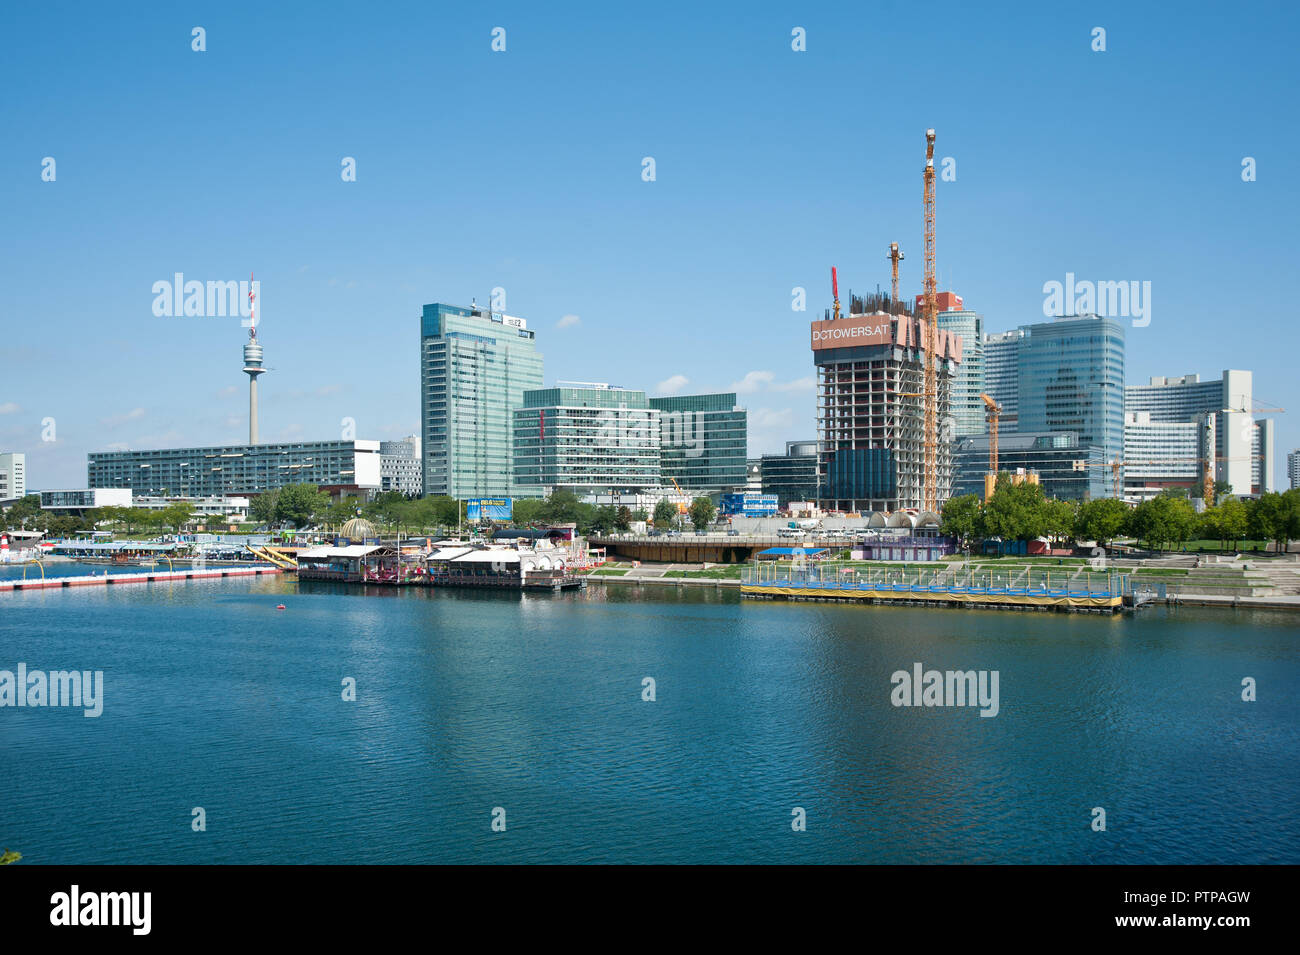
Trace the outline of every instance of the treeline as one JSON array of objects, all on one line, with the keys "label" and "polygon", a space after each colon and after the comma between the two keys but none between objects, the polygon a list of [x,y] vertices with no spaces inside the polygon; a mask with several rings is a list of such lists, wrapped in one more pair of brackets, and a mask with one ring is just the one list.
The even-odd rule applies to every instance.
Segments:
[{"label": "treeline", "polygon": [[1116,499],[1101,499],[1080,503],[1046,498],[1041,485],[1013,484],[1003,474],[988,502],[982,503],[977,495],[954,496],[943,507],[941,533],[960,539],[964,545],[987,538],[1022,541],[1044,538],[1054,541],[1094,541],[1107,544],[1119,538],[1135,540],[1153,550],[1166,549],[1194,540],[1218,541],[1225,550],[1243,540],[1258,540],[1273,543],[1282,551],[1290,540],[1300,539],[1300,489],[1267,493],[1256,499],[1226,498],[1198,515],[1189,498],[1171,490],[1132,507]]},{"label": "treeline", "polygon": [[41,508],[39,495],[28,495],[0,514],[0,531],[24,529],[40,531],[48,537],[65,537],[98,529],[119,531],[126,534],[173,531],[178,532],[195,517],[192,506],[185,503],[175,503],[161,509],[116,506],[88,509],[81,515],[62,514]]}]

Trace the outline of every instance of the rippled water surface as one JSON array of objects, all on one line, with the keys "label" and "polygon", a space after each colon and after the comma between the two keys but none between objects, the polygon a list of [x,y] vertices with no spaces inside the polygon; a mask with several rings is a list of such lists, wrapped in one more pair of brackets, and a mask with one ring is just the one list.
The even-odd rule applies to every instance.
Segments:
[{"label": "rippled water surface", "polygon": [[[745,601],[733,593],[593,585],[587,593],[533,596],[416,591],[370,593],[278,577],[0,594],[0,670],[103,670],[104,714],[88,719],[77,709],[0,707],[0,841],[34,863],[200,862],[1300,862],[1300,616],[1163,607],[1123,618]],[[938,670],[997,670],[1001,712],[983,719],[974,708],[893,707],[890,676],[918,662]],[[1241,702],[1244,677],[1257,681],[1258,703]],[[1093,807],[1106,809],[1107,832],[1090,830]],[[192,808],[205,809],[207,832],[191,831]],[[807,831],[791,831],[793,807],[806,810]],[[493,807],[505,808],[506,832],[491,831]],[[357,702],[340,699],[347,677],[356,679]],[[657,700],[641,700],[645,677],[654,678]]]}]

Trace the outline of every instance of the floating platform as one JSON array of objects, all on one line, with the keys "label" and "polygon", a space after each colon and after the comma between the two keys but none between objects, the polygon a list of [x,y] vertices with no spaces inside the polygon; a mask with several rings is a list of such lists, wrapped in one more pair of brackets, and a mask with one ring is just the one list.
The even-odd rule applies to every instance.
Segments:
[{"label": "floating platform", "polygon": [[998,588],[926,588],[903,584],[862,586],[854,583],[817,582],[783,586],[776,584],[741,584],[742,596],[788,599],[845,600],[876,604],[921,604],[986,609],[1018,609],[1117,612],[1127,607],[1124,594],[1072,593],[1065,591],[1033,591]]},{"label": "floating platform", "polygon": [[796,600],[835,600],[874,604],[899,604],[970,608],[1113,613],[1138,607],[1149,601],[1150,595],[1134,589],[1128,574],[1103,571],[1097,573],[1081,566],[1070,572],[1056,568],[974,571],[964,566],[904,568],[876,567],[864,563],[806,561],[754,564],[742,571],[741,596]]},{"label": "floating platform", "polygon": [[100,575],[51,577],[9,581],[0,581],[0,592],[23,590],[55,589],[68,587],[117,585],[130,583],[169,582],[184,580],[281,574],[282,570],[276,567],[232,567],[228,568],[209,568],[202,570],[186,570],[108,574]]}]

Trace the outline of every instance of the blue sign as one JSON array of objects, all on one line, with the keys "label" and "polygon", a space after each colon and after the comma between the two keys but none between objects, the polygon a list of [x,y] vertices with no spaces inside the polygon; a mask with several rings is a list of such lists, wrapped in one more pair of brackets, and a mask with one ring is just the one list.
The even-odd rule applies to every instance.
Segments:
[{"label": "blue sign", "polygon": [[468,499],[467,504],[467,520],[471,522],[484,521],[511,521],[513,517],[513,500],[509,498],[497,499]]}]

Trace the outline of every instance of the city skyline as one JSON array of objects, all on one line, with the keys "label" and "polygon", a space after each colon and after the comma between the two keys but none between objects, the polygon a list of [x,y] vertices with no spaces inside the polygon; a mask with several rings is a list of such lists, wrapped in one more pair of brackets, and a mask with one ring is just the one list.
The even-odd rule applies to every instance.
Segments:
[{"label": "city skyline", "polygon": [[[1151,282],[1149,326],[1126,319],[1128,386],[1159,376],[1252,369],[1261,405],[1295,407],[1288,351],[1258,346],[1288,339],[1284,311],[1267,288],[1286,272],[1299,193],[1279,172],[1298,135],[1257,96],[1261,81],[1293,82],[1280,33],[1263,39],[1211,5],[1192,6],[1178,22],[1114,5],[1077,17],[1030,10],[1005,27],[948,4],[928,27],[936,62],[919,88],[862,97],[857,39],[873,35],[872,71],[908,67],[912,52],[887,40],[915,35],[919,17],[903,7],[877,18],[844,5],[809,14],[767,7],[741,17],[696,10],[673,16],[551,14],[522,8],[435,17],[418,9],[370,29],[387,58],[353,52],[337,18],[272,11],[171,12],[130,25],[90,9],[75,32],[38,7],[6,10],[7,33],[29,37],[0,68],[19,95],[6,108],[11,145],[0,160],[11,187],[4,251],[14,277],[1,292],[10,367],[0,401],[0,450],[24,453],[31,487],[81,487],[88,451],[235,444],[247,433],[246,379],[235,363],[246,332],[235,317],[157,317],[152,284],[180,272],[199,281],[236,281],[256,269],[268,376],[261,384],[263,441],[333,440],[347,417],[365,439],[396,439],[419,431],[414,325],[425,302],[486,303],[496,287],[506,291],[505,312],[527,317],[547,358],[546,382],[597,377],[655,394],[735,392],[749,413],[751,458],[813,436],[816,423],[806,323],[830,303],[829,266],[858,292],[888,286],[888,242],[903,247],[903,298],[920,290],[923,129],[938,129],[936,156],[954,159],[956,179],[938,181],[939,289],[957,292],[993,333],[1043,321],[1044,284],[1067,280]],[[1211,34],[1222,63],[1241,55],[1261,65],[1251,76],[1190,65]],[[1275,482],[1300,430],[1277,414]],[[57,48],[66,68],[50,76],[39,70]],[[1204,289],[1205,274],[1234,283],[1228,294]],[[428,71],[423,38],[436,37],[437,70]],[[1107,51],[1090,49],[1094,25],[1107,28]],[[490,31],[507,29],[507,50],[492,52]],[[205,26],[206,50],[191,50],[190,30]],[[1015,106],[1004,114],[971,106],[996,99]],[[1243,158],[1258,161],[1258,180],[1242,181]],[[791,311],[792,289],[805,289],[807,312]],[[807,50],[791,50],[792,28],[806,29]],[[339,177],[344,158],[355,159],[356,182]],[[44,158],[58,162],[55,181],[42,181]],[[656,180],[642,179],[644,157],[655,158]]]}]

